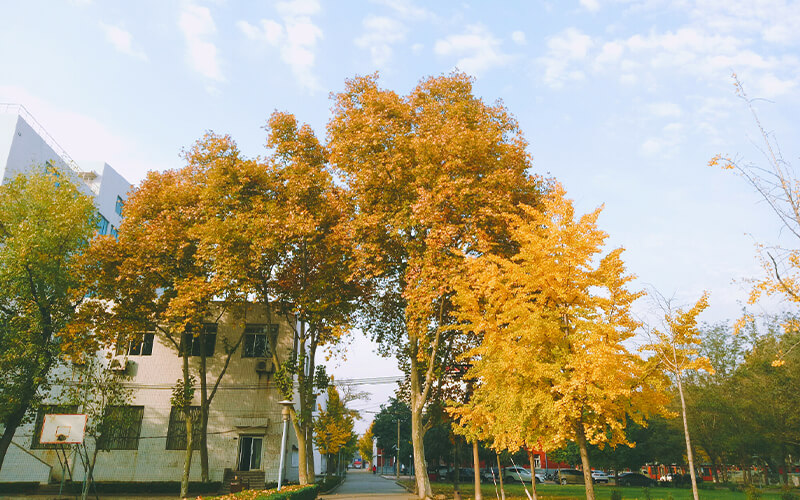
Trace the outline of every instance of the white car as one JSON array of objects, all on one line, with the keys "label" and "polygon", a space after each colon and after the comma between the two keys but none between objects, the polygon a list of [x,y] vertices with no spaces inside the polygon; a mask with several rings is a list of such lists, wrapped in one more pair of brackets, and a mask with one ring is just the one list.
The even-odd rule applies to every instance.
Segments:
[{"label": "white car", "polygon": [[[521,482],[530,483],[532,479],[530,470],[517,466],[513,466],[511,467],[505,467],[503,477],[506,482]],[[537,484],[543,483],[545,480],[544,474],[537,471],[535,475]]]},{"label": "white car", "polygon": [[608,483],[609,481],[609,477],[605,472],[596,470],[593,470],[591,473],[592,479],[594,483]]}]

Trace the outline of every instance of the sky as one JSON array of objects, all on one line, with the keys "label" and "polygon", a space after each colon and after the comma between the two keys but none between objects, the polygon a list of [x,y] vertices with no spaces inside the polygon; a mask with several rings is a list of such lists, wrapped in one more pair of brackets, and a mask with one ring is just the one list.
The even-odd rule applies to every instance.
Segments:
[{"label": "sky", "polygon": [[[747,296],[747,279],[761,275],[755,257],[755,242],[774,244],[785,239],[770,209],[739,176],[707,165],[716,153],[756,164],[764,164],[758,128],[744,101],[735,94],[731,75],[735,72],[753,101],[762,124],[780,145],[786,160],[797,161],[800,103],[800,2],[773,0],[710,0],[448,1],[374,0],[200,1],[0,0],[0,102],[22,103],[75,160],[105,160],[136,185],[149,172],[182,167],[180,153],[208,130],[232,135],[246,156],[265,155],[265,122],[274,110],[290,111],[324,137],[331,106],[330,94],[343,90],[345,79],[378,71],[382,86],[406,95],[422,78],[462,71],[474,77],[474,92],[487,102],[501,101],[517,119],[529,145],[534,173],[557,177],[582,213],[604,206],[599,225],[609,233],[608,248],[623,247],[629,270],[638,276],[636,287],[651,287],[682,304],[695,301],[705,289],[711,293],[704,321],[735,320]],[[339,379],[380,377],[400,374],[393,360],[381,360],[364,337],[354,337],[346,357],[329,360],[329,371]],[[357,427],[360,431],[394,388],[392,384],[363,386],[373,397],[355,404],[367,417]],[[754,310],[774,313],[789,306],[775,301]],[[643,301],[637,309],[645,317],[651,309]]]}]

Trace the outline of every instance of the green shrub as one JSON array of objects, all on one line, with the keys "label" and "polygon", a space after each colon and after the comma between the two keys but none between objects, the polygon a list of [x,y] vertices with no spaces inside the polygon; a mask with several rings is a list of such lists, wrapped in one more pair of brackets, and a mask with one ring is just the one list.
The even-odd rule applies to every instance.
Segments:
[{"label": "green shrub", "polygon": [[643,498],[646,500],[651,500],[651,493],[650,488],[646,487],[644,487],[643,490]]},{"label": "green shrub", "polygon": [[756,488],[755,486],[751,484],[746,487],[745,491],[747,500],[759,500],[762,494],[760,489]]},{"label": "green shrub", "polygon": [[[175,481],[128,482],[98,482],[94,483],[94,487],[99,494],[159,494],[163,493],[170,494],[178,494],[180,491],[180,481]],[[221,488],[221,482],[211,482],[207,483],[199,482],[189,482],[189,492],[193,494],[216,494]],[[64,492],[76,494],[80,492],[83,486],[81,482],[67,482],[64,487]],[[94,492],[94,488],[89,491]]]},{"label": "green shrub", "polygon": [[31,493],[36,491],[39,487],[39,482],[11,482],[9,483],[0,483],[0,493]]},{"label": "green shrub", "polygon": [[798,500],[798,495],[794,492],[793,491],[791,487],[787,485],[783,485],[781,495],[781,500]]},{"label": "green shrub", "polygon": [[610,500],[622,500],[622,494],[620,490],[613,490],[611,491]]}]

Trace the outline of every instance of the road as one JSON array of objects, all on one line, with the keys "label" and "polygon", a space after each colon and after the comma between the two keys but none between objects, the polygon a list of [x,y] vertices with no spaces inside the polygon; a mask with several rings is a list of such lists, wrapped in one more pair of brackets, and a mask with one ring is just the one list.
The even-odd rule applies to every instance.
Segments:
[{"label": "road", "polygon": [[382,500],[408,500],[415,497],[403,488],[396,484],[393,478],[386,479],[379,475],[374,475],[368,470],[350,470],[347,475],[345,482],[335,490],[333,494],[321,496],[322,499],[339,500],[355,499],[362,500],[367,500],[371,499]]}]

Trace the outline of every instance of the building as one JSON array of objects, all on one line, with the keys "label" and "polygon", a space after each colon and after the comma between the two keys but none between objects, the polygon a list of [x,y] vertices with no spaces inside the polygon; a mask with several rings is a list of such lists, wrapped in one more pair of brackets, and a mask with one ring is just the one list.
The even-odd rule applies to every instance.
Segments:
[{"label": "building", "polygon": [[85,194],[93,197],[99,214],[98,230],[99,234],[115,234],[121,220],[122,207],[132,186],[123,176],[106,163],[93,164],[94,169],[82,169],[21,104],[0,104],[0,183],[5,183],[20,173],[49,165],[68,178]]},{"label": "building", "polygon": [[[269,324],[265,306],[249,304],[222,313],[201,326],[207,339],[204,347],[189,334],[182,341],[192,354],[191,363],[197,365],[202,348],[206,351],[209,384],[213,386],[226,363],[226,347],[243,340],[231,357],[210,408],[208,430],[209,472],[211,481],[225,481],[235,474],[250,479],[251,486],[276,481],[278,474],[282,426],[280,395],[275,385],[269,345],[276,346],[280,360],[294,354],[294,329],[284,316]],[[93,476],[96,481],[179,481],[182,474],[186,443],[185,423],[181,412],[172,407],[170,400],[176,381],[181,378],[182,361],[175,346],[154,332],[143,332],[140,339],[118,345],[115,352],[98,354],[105,367],[127,377],[125,382],[134,392],[129,405],[112,409],[133,423],[122,432],[103,437],[112,451],[99,453]],[[122,208],[131,184],[106,163],[95,164],[93,169],[81,169],[21,105],[0,105],[0,180],[5,182],[19,173],[47,164],[72,180],[81,191],[93,197],[100,217],[98,233],[114,235],[120,224]],[[58,406],[58,397],[65,385],[56,384],[52,395],[43,406],[32,411],[34,418],[16,432],[0,473],[0,482],[51,482],[61,480],[64,473],[55,446],[40,443],[43,416],[49,413],[81,413],[81,408]],[[290,424],[283,474],[287,480],[298,480],[297,442]],[[73,480],[82,480],[84,472],[80,460],[73,450],[68,459]],[[200,480],[200,452],[195,450],[190,480]],[[64,367],[58,378],[68,385],[71,367]],[[315,471],[323,470],[325,459],[315,452]],[[199,414],[199,388],[195,395],[192,413]],[[86,440],[91,452],[92,440]]]}]

